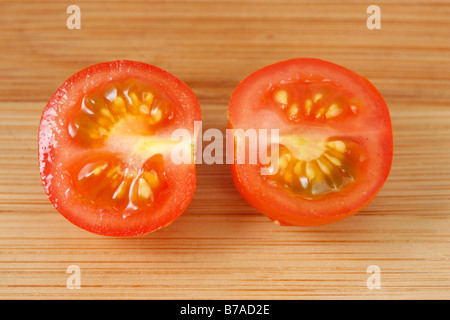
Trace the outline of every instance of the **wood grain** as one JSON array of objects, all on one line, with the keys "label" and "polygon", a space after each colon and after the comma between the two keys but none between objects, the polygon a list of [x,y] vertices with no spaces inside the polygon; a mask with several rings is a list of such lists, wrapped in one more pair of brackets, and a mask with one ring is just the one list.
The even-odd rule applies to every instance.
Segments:
[{"label": "wood grain", "polygon": [[[450,299],[450,1],[378,1],[382,14],[382,30],[367,30],[366,25],[368,1],[76,1],[82,12],[82,30],[68,30],[66,8],[73,2],[57,1],[1,1],[0,38],[2,45],[0,58],[0,298],[86,299],[200,299],[235,298],[302,299],[306,298],[411,299]],[[370,79],[385,97],[391,112],[394,130],[395,153],[391,175],[378,197],[365,209],[353,217],[333,225],[315,228],[277,227],[245,202],[235,190],[227,165],[198,166],[198,189],[189,208],[175,223],[160,231],[137,239],[116,239],[93,235],[74,226],[57,213],[45,196],[40,180],[37,162],[37,132],[41,113],[47,101],[65,79],[80,69],[99,62],[117,59],[131,59],[154,64],[172,73],[187,83],[199,98],[203,115],[203,127],[225,129],[227,105],[230,94],[239,81],[252,72],[268,64],[293,57],[316,57],[343,65]],[[81,290],[68,290],[66,268],[73,263],[81,268]],[[368,265],[381,267],[381,290],[369,290],[366,285]]]}]

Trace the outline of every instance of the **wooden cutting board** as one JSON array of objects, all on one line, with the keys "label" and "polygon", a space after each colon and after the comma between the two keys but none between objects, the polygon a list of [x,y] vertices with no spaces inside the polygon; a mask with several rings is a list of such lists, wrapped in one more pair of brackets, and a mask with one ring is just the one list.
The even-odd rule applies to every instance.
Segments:
[{"label": "wooden cutting board", "polygon": [[[66,26],[68,1],[2,1],[0,25],[0,226],[0,299],[36,298],[93,299],[215,299],[219,298],[250,299],[358,298],[365,299],[450,299],[450,1],[376,1],[381,10],[381,30],[369,30],[366,25],[368,1],[151,1],[74,1],[81,8],[81,30],[69,30]],[[37,132],[41,113],[47,101],[61,84],[75,72],[95,63],[118,59],[130,59],[157,65],[185,81],[200,99],[203,116],[203,130],[214,128],[226,130],[228,100],[235,86],[247,75],[268,64],[295,57],[315,57],[343,65],[370,79],[384,96],[392,115],[395,149],[392,171],[386,184],[375,200],[357,215],[333,225],[312,228],[278,227],[246,203],[237,192],[226,165],[199,165],[197,192],[187,211],[169,227],[141,238],[121,239],[98,236],[77,228],[62,217],[47,200],[40,181],[37,159]],[[72,290],[66,287],[71,264],[80,267],[81,288]],[[367,285],[371,264],[380,268],[380,289],[369,289]]]}]

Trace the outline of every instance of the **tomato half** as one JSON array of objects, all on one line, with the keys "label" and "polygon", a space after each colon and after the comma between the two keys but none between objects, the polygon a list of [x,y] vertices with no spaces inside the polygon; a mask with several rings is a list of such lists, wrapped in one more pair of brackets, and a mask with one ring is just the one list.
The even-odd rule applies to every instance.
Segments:
[{"label": "tomato half", "polygon": [[171,133],[176,129],[185,129],[193,136],[191,149],[193,153],[197,134],[194,130],[194,121],[200,121],[201,115],[199,104],[193,92],[180,80],[163,70],[140,62],[121,60],[94,65],[77,73],[66,81],[55,93],[43,111],[39,129],[39,161],[41,177],[46,194],[56,209],[71,222],[84,229],[102,235],[130,237],[142,235],[164,227],[173,221],[186,209],[194,194],[196,183],[196,170],[194,162],[190,163],[174,164],[171,160],[171,151],[175,144],[171,139]]},{"label": "tomato half", "polygon": [[[279,141],[263,143],[258,140],[258,149],[265,148],[269,156],[273,147],[277,147],[278,153],[269,162],[239,163],[235,160],[231,167],[233,178],[238,190],[248,202],[276,223],[281,225],[314,226],[327,224],[341,220],[355,213],[371,202],[385,182],[390,171],[393,154],[393,142],[391,121],[387,105],[378,91],[368,80],[345,68],[332,63],[315,59],[292,59],[265,67],[250,75],[240,83],[232,94],[229,105],[229,128],[246,132],[250,129],[278,129]],[[266,168],[270,174],[262,174],[261,168]],[[236,150],[241,148],[235,140]]]}]

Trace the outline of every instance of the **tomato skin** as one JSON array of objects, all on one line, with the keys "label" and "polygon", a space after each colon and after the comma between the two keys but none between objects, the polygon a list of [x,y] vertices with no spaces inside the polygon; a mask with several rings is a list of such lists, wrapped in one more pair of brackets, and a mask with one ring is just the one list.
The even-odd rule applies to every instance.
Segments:
[{"label": "tomato skin", "polygon": [[[264,119],[260,120],[251,107],[254,103],[254,97],[259,95],[263,91],[262,86],[269,81],[283,81],[283,77],[292,76],[292,70],[307,70],[303,72],[315,77],[316,73],[328,79],[335,80],[342,85],[347,84],[349,89],[359,92],[371,106],[372,114],[359,125],[360,130],[367,128],[377,131],[373,138],[369,134],[360,136],[360,142],[368,148],[372,157],[371,165],[354,187],[345,192],[341,191],[320,200],[307,200],[289,195],[283,190],[270,186],[265,186],[263,181],[257,173],[257,167],[251,165],[234,163],[230,165],[231,173],[236,187],[245,200],[259,211],[278,224],[286,226],[299,226],[306,227],[326,225],[342,220],[355,214],[369,204],[382,188],[391,170],[393,151],[392,125],[387,105],[378,91],[368,80],[345,68],[325,61],[314,59],[292,59],[264,67],[245,78],[235,89],[230,99],[229,108],[229,129],[269,128],[278,128],[280,121],[274,125]],[[339,129],[339,123],[332,123],[333,129]]]},{"label": "tomato skin", "polygon": [[38,152],[39,164],[42,183],[47,196],[55,208],[68,220],[82,229],[101,235],[120,237],[131,237],[144,235],[162,228],[171,223],[182,214],[192,200],[196,186],[196,171],[195,164],[187,164],[175,165],[171,163],[164,163],[164,167],[168,186],[166,190],[159,195],[158,200],[154,207],[129,216],[123,216],[112,210],[97,204],[80,203],[74,200],[71,184],[67,170],[64,166],[70,157],[72,152],[84,152],[89,155],[90,150],[83,150],[72,140],[68,131],[68,120],[78,106],[82,96],[91,91],[111,81],[120,81],[133,78],[146,83],[150,83],[161,90],[166,89],[177,104],[177,111],[172,122],[166,127],[161,129],[164,133],[169,133],[175,128],[184,128],[194,134],[194,121],[201,121],[200,107],[197,99],[188,86],[174,76],[157,67],[136,61],[120,60],[96,64],[78,72],[71,77],[57,90],[43,110],[39,129]]}]

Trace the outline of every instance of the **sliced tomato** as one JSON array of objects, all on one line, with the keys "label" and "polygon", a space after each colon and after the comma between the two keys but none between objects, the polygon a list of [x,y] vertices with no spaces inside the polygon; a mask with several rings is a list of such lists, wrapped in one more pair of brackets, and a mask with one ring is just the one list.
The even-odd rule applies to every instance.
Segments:
[{"label": "sliced tomato", "polygon": [[177,164],[171,161],[171,151],[176,143],[170,139],[174,129],[184,129],[192,135],[191,150],[195,150],[196,133],[194,129],[194,121],[200,121],[201,116],[199,104],[193,92],[181,81],[172,75],[156,67],[138,62],[123,60],[98,64],[84,69],[67,80],[56,92],[43,111],[39,129],[39,160],[41,177],[46,194],[57,210],[70,221],[79,227],[98,234],[125,237],[142,235],[164,227],[173,221],[186,209],[194,194],[196,183],[196,170],[194,162]]},{"label": "sliced tomato", "polygon": [[[242,81],[232,94],[229,105],[229,128],[246,132],[250,129],[278,129],[280,140],[264,144],[258,140],[258,150],[262,148],[272,156],[271,149],[278,150],[278,155],[268,163],[260,159],[255,163],[240,163],[235,160],[231,166],[233,178],[238,190],[248,202],[275,222],[282,225],[313,226],[328,224],[348,217],[369,204],[385,183],[391,168],[393,153],[393,141],[391,121],[387,105],[378,91],[368,80],[345,68],[332,63],[315,59],[295,59],[277,63],[258,70]],[[236,139],[235,155],[241,147]],[[264,167],[270,174],[261,174]]]}]

